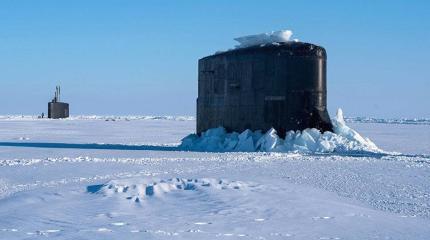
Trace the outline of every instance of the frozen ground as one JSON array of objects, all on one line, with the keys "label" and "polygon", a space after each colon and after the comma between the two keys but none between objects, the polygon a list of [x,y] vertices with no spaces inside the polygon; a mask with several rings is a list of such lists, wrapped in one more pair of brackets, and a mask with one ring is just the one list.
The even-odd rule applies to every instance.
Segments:
[{"label": "frozen ground", "polygon": [[240,153],[213,153],[176,151],[181,138],[194,131],[194,118],[152,118],[132,117],[124,118],[78,117],[71,120],[55,120],[9,117],[0,117],[0,239],[36,239],[49,237],[57,239],[286,239],[430,239],[430,124],[398,124],[352,121],[347,124],[372,140],[383,150],[402,153],[358,154]]}]

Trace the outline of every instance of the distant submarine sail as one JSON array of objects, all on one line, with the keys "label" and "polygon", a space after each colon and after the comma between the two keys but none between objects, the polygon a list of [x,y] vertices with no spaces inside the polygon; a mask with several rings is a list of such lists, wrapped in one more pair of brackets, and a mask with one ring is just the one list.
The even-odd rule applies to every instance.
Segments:
[{"label": "distant submarine sail", "polygon": [[63,118],[68,118],[69,116],[69,104],[60,101],[60,95],[61,91],[60,86],[56,86],[56,90],[54,94],[54,98],[48,104],[48,118],[56,119]]}]

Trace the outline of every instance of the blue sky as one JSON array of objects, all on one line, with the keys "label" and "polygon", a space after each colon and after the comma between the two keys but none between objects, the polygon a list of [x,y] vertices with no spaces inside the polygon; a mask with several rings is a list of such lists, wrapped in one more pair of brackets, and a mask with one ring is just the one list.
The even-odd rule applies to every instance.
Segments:
[{"label": "blue sky", "polygon": [[230,48],[235,45],[233,37],[282,29],[291,29],[294,33],[293,37],[324,46],[328,53],[328,100],[329,110],[332,116],[337,107],[342,107],[347,116],[368,116],[389,118],[408,117],[430,117],[430,1],[234,1],[228,0],[206,1],[150,1],[94,0],[90,1],[2,0],[0,4],[0,114],[39,114],[45,111],[57,84],[61,84],[63,100],[71,103],[71,114],[146,114],[194,115],[197,92],[197,60],[216,51]]}]

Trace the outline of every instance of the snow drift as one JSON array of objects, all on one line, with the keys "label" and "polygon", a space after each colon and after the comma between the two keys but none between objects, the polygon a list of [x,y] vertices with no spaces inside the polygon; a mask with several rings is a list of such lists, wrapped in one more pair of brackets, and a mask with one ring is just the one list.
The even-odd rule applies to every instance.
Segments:
[{"label": "snow drift", "polygon": [[231,181],[224,179],[205,178],[199,179],[184,178],[156,179],[133,179],[113,180],[107,183],[99,185],[93,185],[87,186],[87,193],[95,193],[102,194],[105,196],[115,196],[115,195],[123,197],[127,200],[131,200],[135,202],[139,202],[148,197],[160,197],[167,193],[174,191],[201,191],[208,188],[218,190],[242,190],[255,187],[255,185],[239,181]]},{"label": "snow drift", "polygon": [[252,46],[256,46],[264,44],[278,43],[283,42],[288,42],[293,34],[291,30],[282,30],[278,31],[273,31],[269,33],[266,33],[251,35],[235,38],[235,40],[240,43],[235,47],[237,48],[243,48]]},{"label": "snow drift", "polygon": [[253,152],[257,151],[272,152],[289,152],[294,151],[308,153],[324,153],[339,152],[337,153],[366,152],[378,153],[383,152],[370,139],[362,137],[360,134],[346,125],[343,116],[342,110],[338,108],[336,118],[332,120],[334,128],[334,132],[326,132],[322,133],[317,129],[306,129],[302,131],[287,131],[285,139],[280,138],[277,134],[276,130],[272,128],[264,134],[260,131],[256,131],[246,130],[239,134],[238,132],[229,133],[222,127],[210,129],[200,135],[193,134],[189,135],[181,141],[180,148],[184,150],[218,152],[236,151],[243,152]]}]

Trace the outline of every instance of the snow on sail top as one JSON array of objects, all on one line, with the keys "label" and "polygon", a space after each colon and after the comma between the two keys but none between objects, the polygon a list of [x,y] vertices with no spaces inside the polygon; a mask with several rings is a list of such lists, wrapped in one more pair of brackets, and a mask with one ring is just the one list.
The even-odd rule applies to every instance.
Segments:
[{"label": "snow on sail top", "polygon": [[273,31],[269,33],[264,33],[239,37],[234,39],[235,40],[240,43],[235,47],[238,48],[243,48],[252,46],[256,46],[266,44],[276,43],[289,42],[291,37],[293,33],[291,30],[281,30],[279,31]]}]

